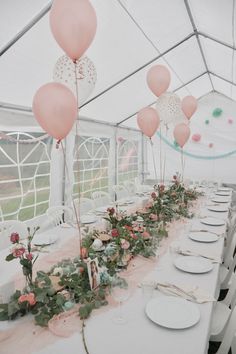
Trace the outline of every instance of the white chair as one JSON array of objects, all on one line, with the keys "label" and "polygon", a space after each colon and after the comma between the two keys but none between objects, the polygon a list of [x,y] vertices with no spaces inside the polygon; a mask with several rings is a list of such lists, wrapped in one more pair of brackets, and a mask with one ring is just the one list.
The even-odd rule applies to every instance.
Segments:
[{"label": "white chair", "polygon": [[231,206],[234,207],[236,206],[236,191],[234,190],[232,191]]},{"label": "white chair", "polygon": [[116,196],[115,200],[122,200],[127,199],[128,196],[129,198],[129,193],[127,189],[122,185],[113,185],[112,188]]},{"label": "white chair", "polygon": [[50,221],[53,226],[57,226],[64,223],[64,222],[71,223],[73,220],[73,213],[72,209],[66,206],[55,206],[53,207],[49,207],[46,212],[46,214],[48,217]]},{"label": "white chair", "polygon": [[124,185],[125,187],[128,191],[130,195],[134,195],[136,192],[136,187],[134,182],[132,181],[124,181]]},{"label": "white chair", "polygon": [[89,198],[78,198],[74,200],[74,202],[75,208],[78,215],[79,216],[81,216],[86,214],[90,212],[90,211],[94,209],[95,205],[93,200]]},{"label": "white chair", "polygon": [[8,247],[11,246],[10,237],[11,233],[16,232],[19,234],[20,238],[25,239],[28,235],[27,227],[25,223],[17,220],[6,220],[8,221],[4,221],[0,222],[0,250]]},{"label": "white chair", "polygon": [[135,183],[136,191],[139,192],[151,192],[153,191],[153,187],[152,187],[149,185],[141,184],[138,177],[135,178]]},{"label": "white chair", "polygon": [[228,354],[228,353],[231,347],[232,354],[236,354],[235,340],[236,328],[236,307],[235,307],[226,326],[224,336],[220,346],[215,354]]},{"label": "white chair", "polygon": [[227,245],[225,254],[224,255],[224,262],[225,263],[220,266],[219,280],[220,278],[221,289],[228,289],[230,284],[232,274],[234,270],[236,263],[236,256],[235,252],[236,242],[236,233],[234,233],[231,242]]},{"label": "white chair", "polygon": [[96,208],[104,206],[109,205],[112,203],[111,198],[109,194],[109,193],[102,191],[96,191],[92,193],[92,197],[94,201],[95,206]]},{"label": "white chair", "polygon": [[210,341],[221,341],[224,335],[225,329],[230,316],[235,306],[236,300],[236,275],[234,272],[232,276],[232,281],[227,294],[223,301],[218,301],[215,305],[213,309],[212,323],[211,328],[211,334]]}]

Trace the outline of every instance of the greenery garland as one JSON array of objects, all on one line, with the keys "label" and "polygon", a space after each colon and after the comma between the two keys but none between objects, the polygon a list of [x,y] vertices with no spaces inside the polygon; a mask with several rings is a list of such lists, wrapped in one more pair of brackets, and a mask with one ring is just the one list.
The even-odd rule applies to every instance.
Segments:
[{"label": "greenery garland", "polygon": [[[0,320],[13,320],[19,316],[23,316],[29,313],[33,314],[37,325],[46,327],[50,319],[62,312],[70,309],[76,304],[80,304],[78,313],[83,322],[91,313],[95,309],[107,305],[106,297],[109,291],[109,286],[121,268],[127,267],[131,258],[140,255],[147,257],[154,256],[159,244],[160,238],[168,236],[166,226],[170,222],[181,217],[192,217],[188,210],[189,204],[201,194],[194,189],[188,189],[180,181],[180,176],[175,175],[171,186],[166,188],[164,185],[154,186],[155,191],[151,195],[151,199],[145,209],[138,211],[131,215],[120,213],[118,209],[110,208],[105,218],[109,225],[108,229],[103,233],[96,231],[92,232],[86,231],[83,240],[83,259],[79,258],[63,260],[52,267],[48,273],[41,271],[37,272],[36,278],[21,291],[17,290],[11,297],[8,303],[0,304]],[[100,270],[100,284],[97,289],[91,290],[87,268],[86,256],[91,259],[98,258]],[[94,247],[94,243],[98,238],[104,247],[99,253]],[[18,247],[19,238],[11,238]],[[8,260],[16,258],[12,252],[12,256],[8,256]],[[20,257],[27,258],[24,253]],[[32,256],[30,265],[32,267]]]}]

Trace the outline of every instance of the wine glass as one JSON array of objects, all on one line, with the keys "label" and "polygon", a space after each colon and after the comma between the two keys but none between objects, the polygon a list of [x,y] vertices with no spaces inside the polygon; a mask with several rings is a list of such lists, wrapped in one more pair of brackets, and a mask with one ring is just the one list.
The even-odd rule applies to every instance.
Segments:
[{"label": "wine glass", "polygon": [[122,307],[123,302],[127,300],[129,298],[130,294],[130,286],[125,279],[117,277],[116,277],[112,280],[111,285],[111,294],[113,298],[119,305],[118,313],[117,316],[113,318],[113,322],[117,324],[123,324],[127,322],[127,320],[124,316],[123,314]]}]

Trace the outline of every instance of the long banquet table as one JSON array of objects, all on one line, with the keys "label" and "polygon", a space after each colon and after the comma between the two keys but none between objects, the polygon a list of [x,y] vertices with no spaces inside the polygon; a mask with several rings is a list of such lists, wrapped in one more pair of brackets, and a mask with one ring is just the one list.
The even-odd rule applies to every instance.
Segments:
[{"label": "long banquet table", "polygon": [[[145,304],[141,288],[135,287],[130,297],[123,305],[123,310],[128,322],[120,326],[111,321],[117,310],[117,306],[108,306],[93,312],[90,318],[86,320],[85,335],[90,354],[173,354],[203,354],[207,353],[212,314],[214,310],[214,302],[209,302],[202,304],[197,304],[201,314],[200,321],[193,327],[182,330],[172,330],[157,325],[149,320],[145,313]],[[33,320],[30,316],[11,322],[0,323],[0,354],[9,354],[14,352],[28,354],[45,354],[52,353],[63,354],[69,352],[70,354],[85,353],[78,316],[73,317],[73,323],[58,320],[58,325],[61,329],[61,335],[65,330],[65,337],[59,337],[45,329],[40,328],[33,325]],[[164,254],[156,261],[146,260],[140,263],[139,257],[133,260],[132,266],[138,280],[148,279],[160,282],[170,282],[180,285],[190,285],[197,286],[207,294],[217,297],[218,291],[219,263],[214,263],[212,271],[204,274],[192,274],[178,270],[173,264],[173,256],[169,251],[167,246],[163,244]],[[219,237],[218,242],[204,243],[192,241],[184,231],[184,225],[180,220],[173,223],[170,229],[171,236],[168,242],[171,242],[177,238],[180,245],[187,249],[211,254],[218,257],[222,256],[224,245],[224,237]],[[195,218],[192,222],[192,229],[203,229],[224,234],[227,226],[207,226],[200,223],[199,219]],[[13,276],[14,270],[9,271],[9,264],[4,264],[2,258],[4,254],[3,250],[0,254],[0,271],[4,273],[4,281]],[[227,220],[228,212],[216,213],[202,208],[201,213]],[[75,229],[64,229],[63,233],[68,235],[68,239],[74,237]],[[167,295],[155,290],[154,296],[159,297]],[[127,278],[132,280],[132,269],[127,272]],[[20,338],[15,333],[21,329],[22,336]],[[9,327],[11,331],[4,332]],[[5,332],[9,335],[4,337]],[[66,333],[71,334],[66,337]]]}]

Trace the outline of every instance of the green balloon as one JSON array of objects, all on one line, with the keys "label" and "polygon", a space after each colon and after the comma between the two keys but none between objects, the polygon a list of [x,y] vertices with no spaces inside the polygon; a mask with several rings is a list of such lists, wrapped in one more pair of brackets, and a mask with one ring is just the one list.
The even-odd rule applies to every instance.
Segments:
[{"label": "green balloon", "polygon": [[221,115],[223,111],[221,108],[215,108],[212,113],[213,117],[217,117],[221,116]]},{"label": "green balloon", "polygon": [[174,141],[174,145],[176,148],[180,146],[179,145],[175,139]]}]

